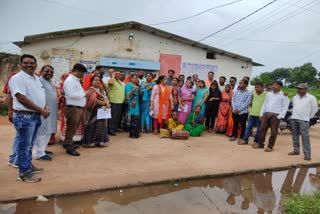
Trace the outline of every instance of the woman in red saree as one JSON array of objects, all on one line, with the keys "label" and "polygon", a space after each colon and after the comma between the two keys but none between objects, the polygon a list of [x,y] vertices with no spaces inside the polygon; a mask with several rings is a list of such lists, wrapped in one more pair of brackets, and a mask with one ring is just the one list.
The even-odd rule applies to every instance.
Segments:
[{"label": "woman in red saree", "polygon": [[87,100],[84,113],[84,119],[85,129],[83,142],[83,146],[87,148],[98,147],[102,147],[106,146],[109,141],[107,126],[107,119],[98,119],[97,116],[98,110],[101,108],[110,108],[111,106],[107,97],[104,90],[99,86],[102,82],[100,76],[92,76],[90,82],[90,87],[87,89],[92,92],[87,96]]},{"label": "woman in red saree", "polygon": [[166,85],[167,80],[165,76],[159,76],[158,80],[157,81],[157,85],[153,87],[152,94],[151,93],[150,114],[152,115],[153,119],[154,130],[153,134],[158,134],[160,128],[165,128],[164,126],[170,117],[170,113],[173,108],[174,108],[172,98],[171,92],[171,88],[170,87]]},{"label": "woman in red saree", "polygon": [[[232,133],[233,121],[230,121],[229,120],[230,113],[232,108],[231,103],[232,98],[234,93],[230,86],[228,83],[225,87],[225,89],[222,93],[222,97],[221,101],[219,105],[219,110],[216,123],[215,132],[218,133],[226,133],[229,126],[230,129],[231,127],[231,131]],[[232,122],[232,124],[228,124],[231,123]]]}]

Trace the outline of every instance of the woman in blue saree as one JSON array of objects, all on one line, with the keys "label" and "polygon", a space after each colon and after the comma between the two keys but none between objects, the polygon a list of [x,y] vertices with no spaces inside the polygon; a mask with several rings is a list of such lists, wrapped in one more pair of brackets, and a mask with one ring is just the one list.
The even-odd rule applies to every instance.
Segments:
[{"label": "woman in blue saree", "polygon": [[204,81],[202,80],[201,79],[198,83],[198,87],[197,87],[195,96],[193,100],[192,107],[193,111],[195,107],[199,105],[201,106],[201,114],[204,114],[205,112],[206,101],[208,97],[208,88],[206,86]]},{"label": "woman in blue saree", "polygon": [[146,73],[145,77],[147,81],[143,81],[140,86],[140,92],[141,100],[140,105],[141,125],[141,130],[142,132],[151,133],[152,131],[152,118],[149,113],[150,103],[151,95],[153,87],[155,84],[156,83],[152,81],[153,79],[153,77],[151,73]]},{"label": "woman in blue saree", "polygon": [[139,86],[139,79],[138,75],[135,74],[131,76],[131,82],[127,83],[125,87],[125,97],[128,104],[128,123],[130,123],[129,127],[129,137],[136,138],[138,138],[140,134],[140,110],[139,103],[140,99]]}]

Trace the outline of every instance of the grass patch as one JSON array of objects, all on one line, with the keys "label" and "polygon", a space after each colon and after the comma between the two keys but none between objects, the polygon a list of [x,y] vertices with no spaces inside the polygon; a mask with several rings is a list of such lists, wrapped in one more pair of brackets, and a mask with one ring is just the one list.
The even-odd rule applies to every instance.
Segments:
[{"label": "grass patch", "polygon": [[284,205],[285,211],[286,213],[291,214],[319,214],[320,212],[320,191],[317,191],[312,194],[302,194],[304,195],[294,194],[290,195],[288,199],[286,200]]},{"label": "grass patch", "polygon": [[[288,93],[288,96],[291,100],[297,93],[297,89],[293,88],[291,88],[283,87],[282,90],[283,91]],[[320,89],[310,89],[309,88],[308,93],[311,94],[317,98],[318,102],[320,101]]]},{"label": "grass patch", "polygon": [[4,116],[8,115],[8,107],[5,105],[0,105],[0,115]]}]

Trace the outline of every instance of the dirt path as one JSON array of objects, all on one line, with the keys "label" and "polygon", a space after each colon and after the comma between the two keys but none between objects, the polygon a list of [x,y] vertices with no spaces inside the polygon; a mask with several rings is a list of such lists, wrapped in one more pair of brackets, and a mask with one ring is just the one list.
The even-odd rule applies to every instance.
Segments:
[{"label": "dirt path", "polygon": [[117,136],[111,138],[111,144],[106,148],[80,149],[81,157],[75,157],[67,156],[60,145],[49,146],[48,150],[53,151],[53,162],[32,161],[36,166],[42,167],[46,170],[41,174],[42,182],[33,184],[16,181],[17,170],[7,165],[7,158],[10,152],[15,131],[11,124],[7,122],[5,117],[0,117],[0,201],[7,201],[33,197],[39,195],[47,196],[56,194],[80,192],[124,186],[163,181],[163,180],[215,175],[252,170],[259,170],[272,168],[287,167],[292,165],[320,163],[320,146],[319,142],[320,134],[320,124],[312,128],[310,133],[312,146],[312,162],[303,161],[303,155],[291,157],[286,154],[292,149],[291,135],[285,134],[278,137],[274,152],[266,153],[262,150],[255,150],[248,146],[240,146],[233,142],[229,142],[227,136],[205,133],[202,137],[181,141],[160,138],[151,134],[144,134],[138,139],[130,139],[126,133],[122,133]]}]

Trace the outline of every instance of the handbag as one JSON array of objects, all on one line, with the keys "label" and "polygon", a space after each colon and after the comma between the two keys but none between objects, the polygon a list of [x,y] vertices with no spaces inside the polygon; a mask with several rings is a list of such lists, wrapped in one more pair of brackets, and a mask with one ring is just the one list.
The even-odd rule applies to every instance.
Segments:
[{"label": "handbag", "polygon": [[188,139],[190,135],[188,134],[190,133],[184,130],[172,129],[171,138],[172,139]]}]

